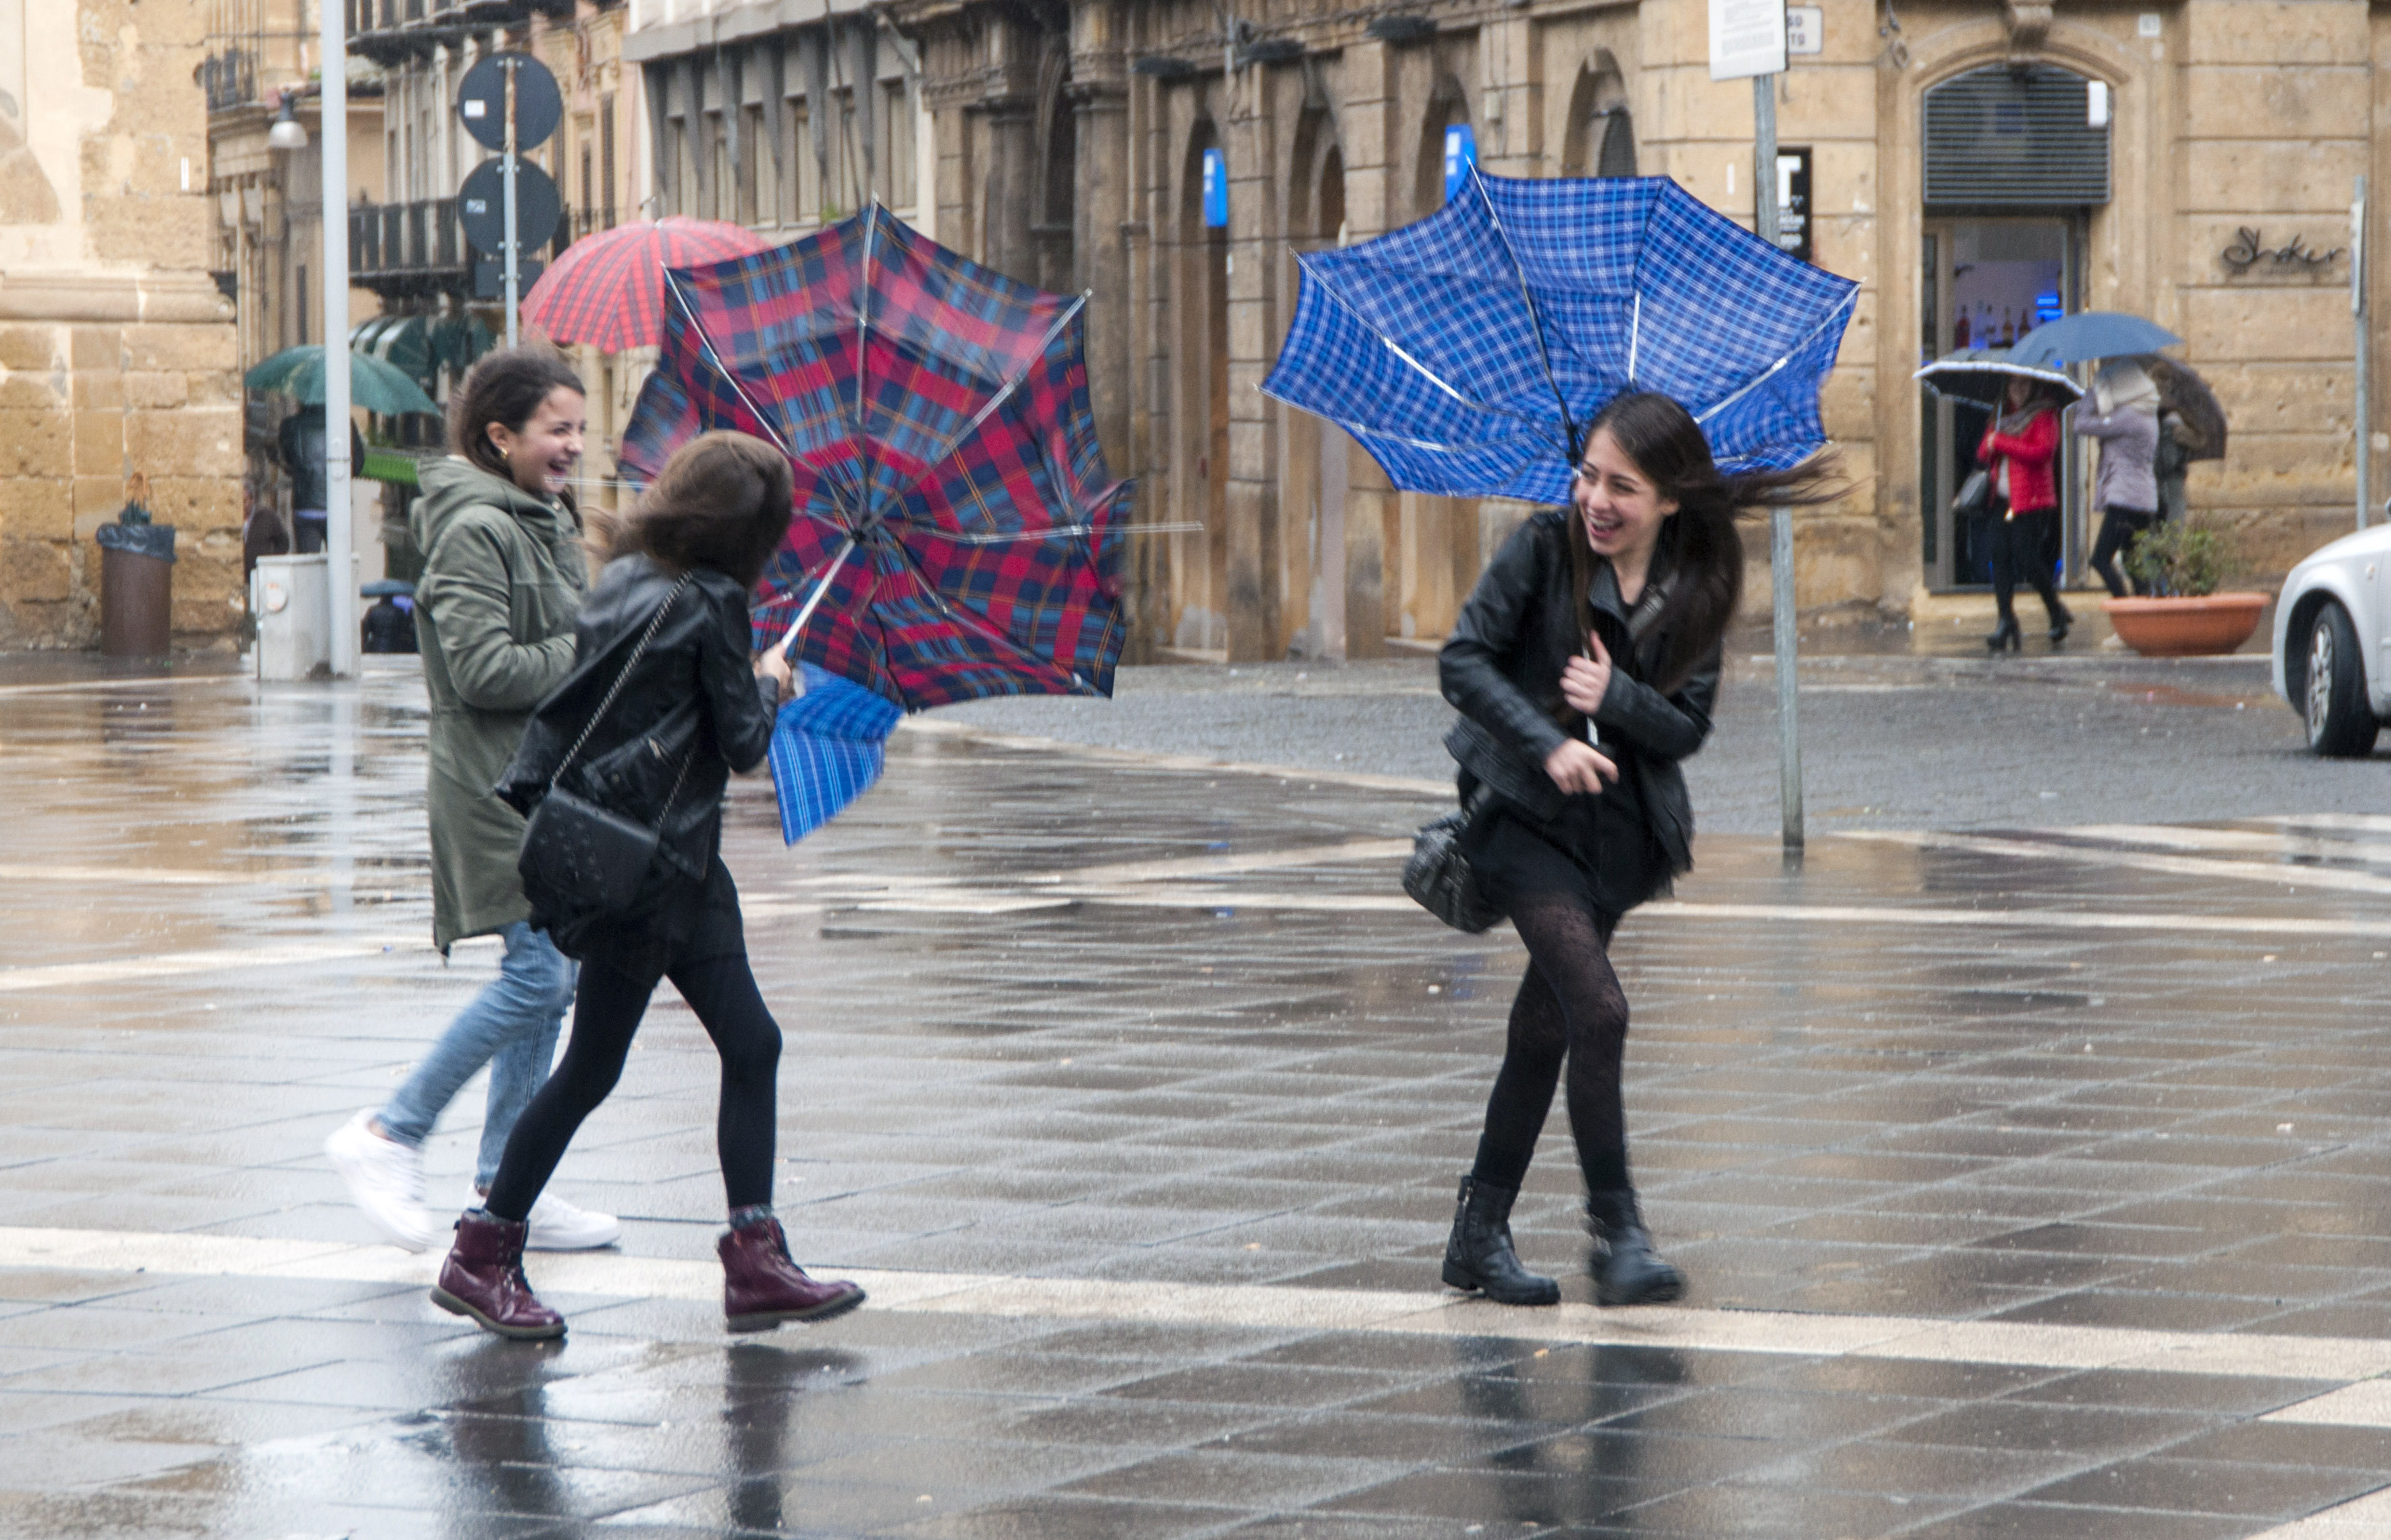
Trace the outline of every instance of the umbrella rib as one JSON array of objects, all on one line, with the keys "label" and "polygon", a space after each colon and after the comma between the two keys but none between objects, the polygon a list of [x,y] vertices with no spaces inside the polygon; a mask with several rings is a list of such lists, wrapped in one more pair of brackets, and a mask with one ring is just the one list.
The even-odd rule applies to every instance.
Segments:
[{"label": "umbrella rib", "polygon": [[872,295],[872,265],[877,234],[879,204],[875,195],[864,214],[866,227],[858,306],[856,433],[862,467],[860,496],[868,517],[872,500],[872,441],[865,422],[868,341],[870,326],[869,305]]},{"label": "umbrella rib", "polygon": [[[1379,439],[1415,448],[1442,453],[1462,454],[1484,445],[1456,445],[1420,439],[1368,426],[1321,411],[1317,408],[1297,401],[1271,389],[1265,383],[1255,386],[1260,394],[1336,425],[1357,439],[1367,437]],[[1531,419],[1518,418],[1532,427],[1542,427]],[[1500,413],[1517,418],[1518,414]]]},{"label": "umbrella rib", "polygon": [[[794,462],[799,458],[782,437],[776,426],[756,403],[718,353],[670,267],[665,270],[665,286],[687,321],[705,356],[712,360],[716,369],[747,408],[757,423],[763,427],[784,456]],[[840,502],[838,486],[829,477],[817,474],[817,481],[830,491],[834,502]],[[808,516],[819,516],[807,510]],[[842,503],[840,511],[847,512]]]},{"label": "umbrella rib", "polygon": [[1705,423],[1757,388],[1788,366],[1792,357],[1855,305],[1858,287],[1854,287],[1833,311],[1764,371],[1696,418],[1697,424]]},{"label": "umbrella rib", "polygon": [[1486,206],[1488,220],[1512,265],[1536,347],[1539,362],[1558,409],[1566,441],[1566,453],[1573,461],[1577,452],[1577,434],[1568,403],[1555,375],[1542,324],[1524,269],[1496,212],[1479,166],[1474,160],[1470,163],[1471,178]]},{"label": "umbrella rib", "polygon": [[806,625],[826,593],[832,579],[857,545],[857,538],[850,535],[818,580],[813,590],[779,645],[785,657]]},{"label": "umbrella rib", "polygon": [[1506,416],[1533,426],[1543,426],[1524,413],[1481,402],[1463,394],[1374,324],[1315,268],[1311,253],[1300,253],[1298,259],[1300,271],[1318,285],[1324,293],[1404,363],[1454,400],[1473,409],[1494,415]]}]

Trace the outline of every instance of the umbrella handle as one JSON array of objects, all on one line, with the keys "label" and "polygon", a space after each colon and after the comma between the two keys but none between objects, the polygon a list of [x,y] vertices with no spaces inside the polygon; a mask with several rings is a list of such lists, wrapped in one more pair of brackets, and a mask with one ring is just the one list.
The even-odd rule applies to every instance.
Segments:
[{"label": "umbrella handle", "polygon": [[815,588],[794,622],[778,645],[783,656],[794,659],[793,650],[805,626],[826,593],[831,579],[855,548],[857,541],[851,535],[845,542],[817,582]]}]

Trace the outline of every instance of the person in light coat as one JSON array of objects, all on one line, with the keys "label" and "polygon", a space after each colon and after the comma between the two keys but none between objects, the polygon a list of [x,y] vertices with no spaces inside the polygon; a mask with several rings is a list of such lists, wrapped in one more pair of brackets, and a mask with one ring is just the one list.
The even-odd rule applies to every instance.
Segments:
[{"label": "person in light coat", "polygon": [[[2071,408],[2074,433],[2099,441],[2101,446],[2093,502],[2102,517],[2090,563],[2113,597],[2124,598],[2129,589],[2116,568],[2116,557],[2138,537],[2158,523],[2160,503],[2154,467],[2160,434],[2160,396],[2155,383],[2138,365],[2121,360],[2107,365],[2096,379],[2089,411],[2082,402]],[[2137,580],[2134,592],[2143,591]]]}]

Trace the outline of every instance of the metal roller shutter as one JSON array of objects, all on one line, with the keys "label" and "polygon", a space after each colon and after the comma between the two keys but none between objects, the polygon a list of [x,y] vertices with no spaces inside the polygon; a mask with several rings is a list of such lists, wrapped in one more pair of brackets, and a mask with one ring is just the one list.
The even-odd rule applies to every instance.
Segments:
[{"label": "metal roller shutter", "polygon": [[2041,65],[2021,70],[1997,65],[1981,68],[1931,88],[1925,97],[1925,201],[1930,204],[2028,208],[2070,207],[2107,203],[2111,195],[2111,133],[2105,110],[2098,127],[2091,123],[2091,82],[2064,69]]}]

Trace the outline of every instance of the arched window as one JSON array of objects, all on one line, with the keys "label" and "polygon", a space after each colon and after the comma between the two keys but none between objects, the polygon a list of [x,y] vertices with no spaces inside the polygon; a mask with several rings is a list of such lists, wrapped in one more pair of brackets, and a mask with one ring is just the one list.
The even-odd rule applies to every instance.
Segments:
[{"label": "arched window", "polygon": [[1568,131],[1564,144],[1562,175],[1569,176],[1635,176],[1637,173],[1635,135],[1622,73],[1609,51],[1598,51],[1581,66],[1571,95]]}]

